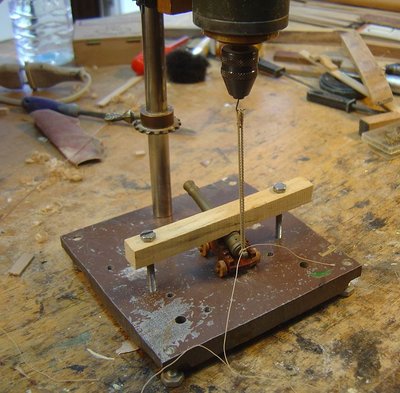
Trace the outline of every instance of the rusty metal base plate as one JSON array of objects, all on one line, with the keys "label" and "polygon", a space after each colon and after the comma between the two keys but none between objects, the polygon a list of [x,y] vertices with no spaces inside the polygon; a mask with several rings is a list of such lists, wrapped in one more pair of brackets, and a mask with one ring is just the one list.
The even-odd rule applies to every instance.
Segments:
[{"label": "rusty metal base plate", "polygon": [[[196,248],[156,264],[156,271],[158,291],[151,295],[146,288],[146,269],[133,270],[124,257],[124,239],[136,235],[145,229],[154,228],[163,223],[152,218],[152,208],[148,207],[63,235],[61,239],[64,248],[81,271],[86,275],[102,302],[121,326],[131,337],[154,361],[159,366],[165,366],[185,351],[199,344],[203,344],[217,353],[221,353],[228,306],[233,284],[233,276],[221,279],[214,272],[215,258],[202,258]],[[262,253],[261,261],[257,266],[241,273],[238,280],[229,325],[227,348],[233,348],[306,311],[340,294],[347,286],[350,281],[361,274],[361,266],[346,255],[333,252],[324,258],[319,255],[328,249],[329,243],[292,215],[286,212],[283,217],[283,239],[276,243],[287,247],[297,254],[308,258],[335,264],[335,268],[301,261],[285,249],[271,246],[257,246]],[[220,205],[238,197],[230,178],[203,188],[203,192],[213,205]],[[252,244],[275,243],[275,218],[249,228],[245,235]],[[198,208],[188,195],[183,195],[173,199],[174,218],[179,219],[197,213]],[[198,347],[185,354],[174,367],[182,369],[198,365],[211,357],[208,351]],[[246,186],[246,194],[254,192],[253,188]]]}]

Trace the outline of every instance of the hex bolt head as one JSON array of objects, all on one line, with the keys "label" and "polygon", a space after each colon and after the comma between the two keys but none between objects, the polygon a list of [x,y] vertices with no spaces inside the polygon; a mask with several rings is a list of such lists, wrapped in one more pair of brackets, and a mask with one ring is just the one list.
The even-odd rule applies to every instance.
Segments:
[{"label": "hex bolt head", "polygon": [[164,371],[161,375],[161,380],[164,386],[171,388],[178,387],[183,383],[184,379],[184,373],[180,371],[176,370],[166,370],[168,371]]},{"label": "hex bolt head", "polygon": [[273,185],[273,191],[276,193],[284,193],[286,190],[286,184],[281,182],[278,182]]},{"label": "hex bolt head", "polygon": [[153,242],[156,238],[156,233],[152,230],[145,230],[140,233],[140,237],[143,242]]}]

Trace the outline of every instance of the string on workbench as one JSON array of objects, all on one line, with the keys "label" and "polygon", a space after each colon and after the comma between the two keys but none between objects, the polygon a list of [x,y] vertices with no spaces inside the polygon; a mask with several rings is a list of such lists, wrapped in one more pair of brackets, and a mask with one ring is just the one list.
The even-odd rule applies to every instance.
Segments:
[{"label": "string on workbench", "polygon": [[[283,245],[272,243],[260,243],[256,244],[253,244],[241,250],[236,265],[231,294],[228,306],[224,332],[222,353],[223,351],[223,358],[207,347],[201,344],[195,345],[189,348],[179,355],[173,362],[162,368],[156,373],[151,376],[145,383],[141,389],[141,393],[144,393],[146,388],[152,380],[175,364],[186,354],[190,351],[196,348],[203,348],[209,352],[228,368],[232,374],[238,377],[251,379],[250,378],[269,381],[276,380],[276,378],[260,374],[256,375],[250,374],[244,374],[234,369],[229,362],[226,349],[226,345],[230,318],[238,279],[239,267],[241,259],[249,247],[258,247],[265,246],[281,248],[287,251],[300,260],[314,264],[335,267],[335,264],[319,261],[313,259],[300,256],[288,247]],[[307,384],[305,385],[315,388],[314,386]],[[290,389],[294,390],[290,385]]]},{"label": "string on workbench", "polygon": [[[18,354],[23,362],[32,371],[39,374],[56,383],[60,383],[81,382],[95,382],[99,379],[83,379],[85,378],[77,379],[60,379],[54,378],[47,374],[37,369],[30,364],[25,357],[18,344],[8,332],[0,326],[0,330],[14,346],[18,352]],[[31,377],[25,373],[21,368],[19,372],[23,373],[23,375],[29,379],[31,379]]]}]

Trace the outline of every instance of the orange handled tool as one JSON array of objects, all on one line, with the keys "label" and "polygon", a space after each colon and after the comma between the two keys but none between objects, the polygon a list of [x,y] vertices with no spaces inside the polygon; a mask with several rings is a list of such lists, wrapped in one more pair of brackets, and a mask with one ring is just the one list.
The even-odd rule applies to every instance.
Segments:
[{"label": "orange handled tool", "polygon": [[[131,63],[131,67],[134,72],[138,75],[143,75],[144,73],[144,61],[143,52],[140,52],[139,54],[135,56]],[[189,41],[190,37],[186,36],[183,36],[183,37],[171,44],[165,46],[165,55],[169,53],[173,50],[183,45]]]}]

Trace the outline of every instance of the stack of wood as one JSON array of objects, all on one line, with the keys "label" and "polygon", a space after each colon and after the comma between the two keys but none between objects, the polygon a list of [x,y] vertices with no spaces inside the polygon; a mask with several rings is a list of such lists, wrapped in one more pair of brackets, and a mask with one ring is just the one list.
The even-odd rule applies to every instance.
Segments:
[{"label": "stack of wood", "polygon": [[400,58],[400,16],[395,10],[400,11],[400,2],[396,0],[377,1],[359,0],[335,0],[340,3],[357,4],[366,6],[371,3],[370,7],[383,8],[385,9],[376,9],[338,4],[328,1],[304,0],[292,0],[291,3],[289,28],[280,35],[279,42],[292,42],[313,44],[340,43],[340,32],[350,30],[357,30],[365,40],[370,49],[375,55],[396,58]]}]

